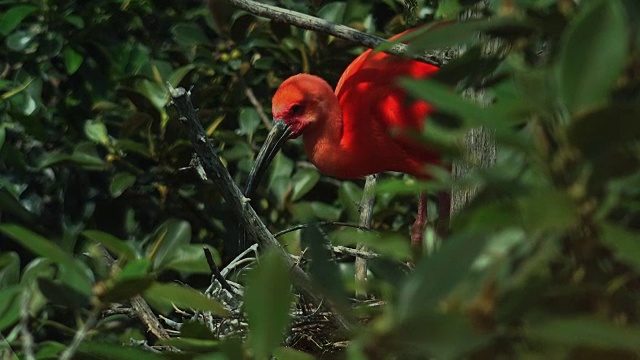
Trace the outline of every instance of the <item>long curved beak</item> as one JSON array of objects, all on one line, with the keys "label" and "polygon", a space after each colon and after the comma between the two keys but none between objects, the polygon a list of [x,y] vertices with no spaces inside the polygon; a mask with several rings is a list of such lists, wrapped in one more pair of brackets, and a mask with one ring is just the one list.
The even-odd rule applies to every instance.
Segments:
[{"label": "long curved beak", "polygon": [[250,172],[247,184],[245,188],[244,195],[246,197],[250,197],[259,183],[269,165],[282,146],[292,135],[292,131],[288,125],[284,123],[284,121],[278,119],[274,121],[274,125],[267,137],[258,154],[252,170]]}]

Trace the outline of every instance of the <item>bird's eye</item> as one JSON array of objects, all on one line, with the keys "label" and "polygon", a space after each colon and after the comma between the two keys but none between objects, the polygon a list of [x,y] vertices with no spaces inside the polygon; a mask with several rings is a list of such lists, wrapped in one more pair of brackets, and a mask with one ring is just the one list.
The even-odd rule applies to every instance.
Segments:
[{"label": "bird's eye", "polygon": [[299,115],[302,111],[302,105],[298,104],[293,104],[295,105],[292,105],[289,111],[291,115]]}]

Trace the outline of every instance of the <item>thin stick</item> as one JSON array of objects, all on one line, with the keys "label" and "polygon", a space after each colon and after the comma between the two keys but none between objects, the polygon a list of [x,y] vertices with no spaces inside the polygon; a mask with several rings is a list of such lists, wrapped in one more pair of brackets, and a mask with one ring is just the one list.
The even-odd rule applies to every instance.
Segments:
[{"label": "thin stick", "polygon": [[[374,191],[377,178],[376,174],[367,176],[362,200],[360,208],[360,226],[366,228],[370,228],[372,219],[373,209],[375,197]],[[366,288],[367,274],[367,260],[362,257],[357,257],[355,260],[355,276],[356,284],[355,288],[356,292],[356,297],[361,298],[366,298],[367,296]],[[355,249],[362,252],[366,252],[366,246],[359,243]]]},{"label": "thin stick", "polygon": [[[215,149],[208,138],[191,101],[191,94],[183,88],[174,89],[169,83],[169,89],[173,104],[177,108],[180,120],[184,126],[205,171],[208,177],[218,189],[227,204],[236,217],[242,227],[248,235],[257,241],[261,248],[275,251],[285,262],[290,270],[294,286],[305,296],[317,303],[321,302],[317,289],[312,285],[311,281],[305,272],[293,262],[289,255],[269,231],[250,205],[249,201],[235,183],[218,157]],[[342,330],[348,331],[351,327],[344,316],[338,311],[338,307],[330,303],[329,305],[335,316],[336,325]]]},{"label": "thin stick", "polygon": [[247,97],[256,110],[266,128],[270,130],[273,126],[271,122],[265,113],[264,109],[260,103],[257,99],[253,91],[250,87],[245,84],[245,93]]},{"label": "thin stick", "polygon": [[287,233],[309,227],[311,225],[315,225],[320,227],[325,226],[339,226],[350,227],[365,231],[371,231],[373,230],[361,225],[357,225],[343,222],[325,221],[321,221],[323,222],[318,222],[306,224],[300,224],[286,229],[273,234],[276,238]]},{"label": "thin stick", "polygon": [[96,324],[98,315],[100,312],[100,308],[95,308],[91,313],[84,323],[76,333],[69,347],[66,348],[60,356],[58,360],[68,360],[72,359],[79,346],[92,328]]},{"label": "thin stick", "polygon": [[25,286],[23,291],[21,295],[22,295],[20,310],[20,331],[22,343],[23,354],[25,359],[30,360],[35,359],[34,348],[34,340],[32,335],[29,331],[28,325],[29,319],[29,311],[31,296],[31,289],[29,286]]},{"label": "thin stick", "polygon": [[207,262],[214,278],[221,284],[222,288],[228,291],[233,292],[233,290],[229,284],[226,280],[221,274],[218,268],[213,259],[211,252],[207,247],[203,247],[203,251],[204,251]]},{"label": "thin stick", "polygon": [[[332,23],[325,20],[301,13],[276,7],[271,5],[264,4],[251,0],[226,0],[231,4],[236,7],[257,16],[265,17],[277,22],[282,22],[306,29],[324,33],[362,45],[369,48],[375,48],[387,41],[383,39],[372,35],[363,33],[346,26]],[[436,66],[440,66],[444,63],[442,54],[435,52],[430,52],[423,54],[415,54],[411,56],[414,59],[422,61]],[[398,43],[384,51],[387,53],[400,56],[407,56],[407,44]]]}]

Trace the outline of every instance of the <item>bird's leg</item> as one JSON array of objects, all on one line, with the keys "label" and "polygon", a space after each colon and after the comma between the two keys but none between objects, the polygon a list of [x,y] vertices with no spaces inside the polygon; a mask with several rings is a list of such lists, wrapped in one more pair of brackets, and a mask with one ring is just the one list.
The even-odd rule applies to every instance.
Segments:
[{"label": "bird's leg", "polygon": [[427,197],[425,193],[421,192],[419,196],[418,207],[418,211],[416,219],[412,227],[411,234],[411,246],[414,256],[418,256],[422,254],[423,247],[423,243],[424,231],[427,224]]}]

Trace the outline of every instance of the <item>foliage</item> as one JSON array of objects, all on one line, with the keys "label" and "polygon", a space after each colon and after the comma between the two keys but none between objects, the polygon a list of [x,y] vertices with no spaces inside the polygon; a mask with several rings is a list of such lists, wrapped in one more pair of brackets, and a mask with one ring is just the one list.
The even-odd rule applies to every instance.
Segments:
[{"label": "foliage", "polygon": [[[293,255],[308,247],[309,271],[323,293],[350,317],[360,317],[367,326],[356,325],[343,356],[350,358],[634,357],[638,355],[640,256],[639,232],[640,138],[640,7],[635,0],[490,0],[483,12],[491,17],[463,22],[456,18],[479,1],[446,0],[413,2],[408,15],[401,1],[278,1],[277,5],[386,37],[407,28],[405,17],[428,24],[411,39],[410,52],[462,45],[467,50],[428,81],[403,80],[409,94],[428,100],[438,109],[422,136],[453,160],[475,164],[476,158],[460,149],[469,128],[489,127],[498,146],[496,166],[476,169],[458,180],[439,168],[426,186],[400,174],[386,174],[378,186],[372,234],[331,227],[289,233],[279,238]],[[255,269],[234,275],[247,286],[248,338],[217,338],[205,327],[189,321],[176,308],[229,315],[224,305],[201,294],[211,281],[202,246],[213,252],[218,265],[227,264],[238,252],[240,229],[210,180],[204,182],[189,165],[193,153],[174,111],[168,108],[167,85],[191,87],[200,117],[236,183],[243,184],[267,129],[249,93],[269,112],[271,94],[285,77],[300,72],[316,72],[335,85],[341,72],[362,48],[338,39],[235,11],[224,0],[171,2],[143,1],[44,2],[11,0],[0,2],[0,72],[0,329],[7,358],[53,358],[70,350],[75,336],[84,335],[76,356],[112,359],[169,357],[145,350],[150,345],[181,350],[183,358],[202,356],[302,359],[323,354],[321,349],[280,347],[291,297],[286,269],[273,254],[265,254]],[[290,142],[276,159],[253,204],[273,231],[320,220],[357,222],[362,181],[343,181],[325,177],[307,165],[299,140]],[[479,193],[452,221],[450,234],[409,272],[403,264],[409,259],[408,232],[415,210],[412,199],[424,187],[431,189],[479,187]],[[352,258],[334,260],[322,245],[326,234],[337,246],[364,243],[382,256],[370,262],[372,277],[368,290],[386,306],[347,305],[353,286]],[[136,319],[108,309],[139,295],[170,320],[185,323],[175,338],[157,342]],[[484,96],[486,107],[468,99],[469,89]],[[118,260],[114,265],[105,259],[103,246]]]}]

